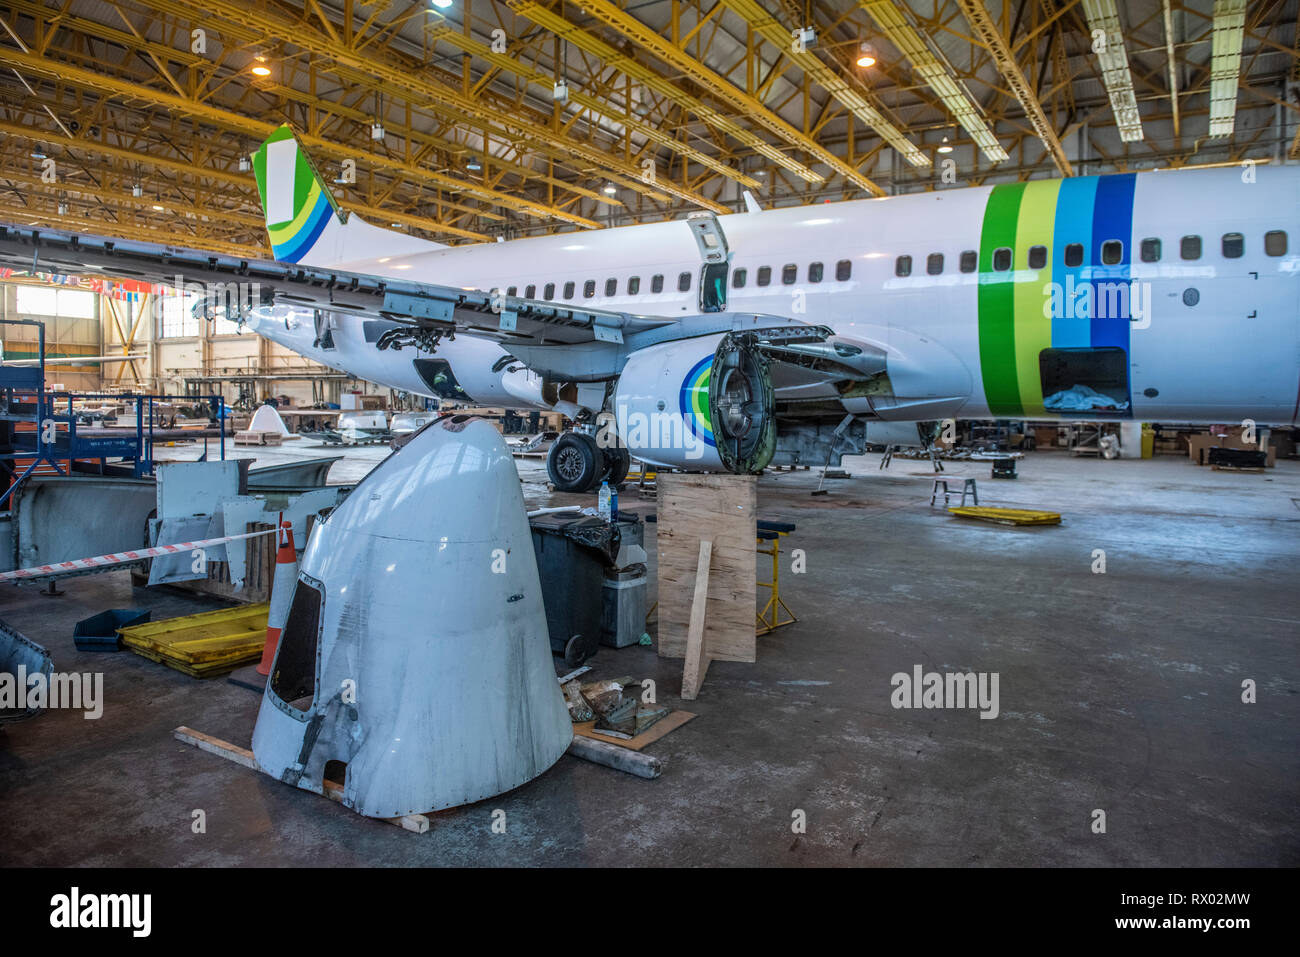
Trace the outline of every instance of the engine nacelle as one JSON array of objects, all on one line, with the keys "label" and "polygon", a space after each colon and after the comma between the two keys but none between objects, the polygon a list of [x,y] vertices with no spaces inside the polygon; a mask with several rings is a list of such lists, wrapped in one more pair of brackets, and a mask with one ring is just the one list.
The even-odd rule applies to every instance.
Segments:
[{"label": "engine nacelle", "polygon": [[702,471],[725,471],[738,474],[757,473],[770,462],[775,446],[774,390],[765,357],[748,334],[728,333],[668,342],[641,349],[630,356],[619,378],[614,397],[613,417],[603,415],[597,437],[598,446],[622,445],[636,458],[655,466]]}]

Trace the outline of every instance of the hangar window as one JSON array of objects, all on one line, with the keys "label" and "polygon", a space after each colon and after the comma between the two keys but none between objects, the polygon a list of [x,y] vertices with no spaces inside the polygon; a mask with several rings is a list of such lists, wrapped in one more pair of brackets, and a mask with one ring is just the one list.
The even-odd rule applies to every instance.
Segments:
[{"label": "hangar window", "polygon": [[978,253],[974,250],[966,250],[961,253],[959,260],[959,268],[962,273],[971,273],[975,272],[978,266]]},{"label": "hangar window", "polygon": [[530,299],[535,298],[536,290],[535,284],[529,284],[525,289],[525,298]]},{"label": "hangar window", "polygon": [[771,279],[771,267],[767,266],[762,266],[757,270],[756,284],[761,287],[769,286]]},{"label": "hangar window", "polygon": [[1045,268],[1047,261],[1047,250],[1045,246],[1041,245],[1034,245],[1029,248],[1027,261],[1029,269],[1038,270]]},{"label": "hangar window", "polygon": [[1140,258],[1142,262],[1156,262],[1160,261],[1162,253],[1162,244],[1160,238],[1146,238],[1141,241],[1140,248]]},{"label": "hangar window", "polygon": [[1012,261],[1012,250],[1007,247],[1001,247],[993,250],[992,261],[992,267],[994,271],[1003,272],[1010,270]]},{"label": "hangar window", "polygon": [[732,284],[733,288],[744,288],[747,278],[747,270],[744,268],[739,268],[733,271],[732,280]]},{"label": "hangar window", "polygon": [[1084,257],[1084,251],[1082,243],[1072,243],[1065,246],[1063,257],[1065,267],[1077,267],[1082,265]]},{"label": "hangar window", "polygon": [[850,279],[851,275],[852,264],[851,260],[846,259],[837,261],[835,277],[837,281],[846,281]]},{"label": "hangar window", "polygon": [[651,292],[657,294],[662,292],[664,283],[664,276],[661,274],[657,274],[652,277],[651,286]]},{"label": "hangar window", "polygon": [[508,286],[506,292],[506,296],[513,297],[517,295],[517,286]]},{"label": "hangar window", "polygon": [[610,278],[605,281],[604,296],[609,297],[614,297],[617,293],[617,278]]},{"label": "hangar window", "polygon": [[323,595],[319,585],[304,578],[298,578],[286,622],[282,632],[270,675],[271,689],[281,702],[299,711],[309,711],[315,692],[316,668]]},{"label": "hangar window", "polygon": [[595,295],[596,285],[596,281],[591,279],[584,282],[583,293],[583,298],[590,298]]},{"label": "hangar window", "polygon": [[782,269],[782,283],[787,285],[794,284],[797,280],[798,269],[796,264],[785,264]]},{"label": "hangar window", "polygon": [[1287,250],[1287,236],[1286,231],[1276,230],[1266,232],[1265,237],[1265,251],[1268,256],[1281,256],[1286,254]]},{"label": "hangar window", "polygon": [[554,299],[555,295],[555,283],[547,283],[544,288],[544,299],[548,301]]},{"label": "hangar window", "polygon": [[678,290],[684,292],[689,290],[691,286],[691,272],[681,272],[679,275],[677,285]]},{"label": "hangar window", "polygon": [[1222,255],[1226,258],[1240,258],[1244,253],[1244,235],[1238,232],[1233,232],[1222,235],[1221,243]]},{"label": "hangar window", "polygon": [[941,253],[932,253],[927,256],[927,262],[926,267],[928,275],[938,275],[942,274],[944,267],[944,255]]},{"label": "hangar window", "polygon": [[1118,240],[1109,240],[1103,242],[1101,248],[1101,260],[1104,265],[1115,265],[1120,263],[1123,257],[1123,243]]},{"label": "hangar window", "polygon": [[627,288],[627,295],[636,295],[639,293],[640,283],[640,276],[634,276],[629,278]]},{"label": "hangar window", "polygon": [[1202,249],[1202,241],[1200,236],[1194,235],[1183,236],[1180,242],[1180,255],[1183,260],[1196,260],[1201,257]]},{"label": "hangar window", "polygon": [[575,281],[568,281],[564,283],[563,292],[563,299],[573,299],[575,292]]},{"label": "hangar window", "polygon": [[814,262],[809,265],[808,272],[808,281],[811,283],[818,283],[822,281],[824,269],[822,262]]},{"label": "hangar window", "polygon": [[903,255],[896,258],[896,264],[895,268],[896,276],[903,277],[910,276],[912,269],[912,257],[907,255]]}]

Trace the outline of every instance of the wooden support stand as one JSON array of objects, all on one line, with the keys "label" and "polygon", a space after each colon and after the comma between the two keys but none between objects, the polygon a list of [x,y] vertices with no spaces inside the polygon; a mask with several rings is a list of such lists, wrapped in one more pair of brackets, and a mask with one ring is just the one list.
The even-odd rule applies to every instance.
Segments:
[{"label": "wooden support stand", "polygon": [[682,698],[695,699],[712,660],[753,662],[756,658],[755,612],[756,594],[756,477],[724,474],[701,475],[660,473],[658,480],[658,652],[661,657],[684,658]]}]

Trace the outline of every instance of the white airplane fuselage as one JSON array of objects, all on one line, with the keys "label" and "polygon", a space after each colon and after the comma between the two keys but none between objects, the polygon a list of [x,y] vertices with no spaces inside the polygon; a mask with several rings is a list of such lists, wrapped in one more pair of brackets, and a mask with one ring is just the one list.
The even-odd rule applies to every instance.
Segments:
[{"label": "white airplane fuselage", "polygon": [[[724,216],[717,219],[729,253],[725,309],[804,319],[889,351],[892,395],[849,397],[807,386],[778,392],[778,398],[835,398],[848,411],[882,419],[1087,417],[1090,411],[1060,406],[1061,389],[1090,382],[1115,400],[1107,416],[1148,421],[1296,423],[1300,386],[1300,167],[1159,171],[985,186]],[[691,230],[681,220],[388,256],[378,247],[372,257],[335,263],[343,269],[669,318],[701,313],[702,257]],[[253,329],[306,356],[392,388],[431,396],[437,392],[415,366],[413,350],[379,351],[361,320],[338,315],[324,349],[308,313],[306,322],[258,321]],[[462,335],[437,347],[468,400],[487,405],[543,407],[540,377],[502,361],[507,351],[491,340]]]}]

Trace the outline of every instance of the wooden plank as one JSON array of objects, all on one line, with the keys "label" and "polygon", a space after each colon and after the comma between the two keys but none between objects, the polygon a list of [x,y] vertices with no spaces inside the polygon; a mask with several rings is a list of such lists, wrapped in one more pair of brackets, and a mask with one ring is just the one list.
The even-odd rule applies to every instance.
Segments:
[{"label": "wooden plank", "polygon": [[174,730],[173,734],[176,739],[227,759],[250,769],[259,770],[251,750],[239,747],[224,741],[189,728],[184,725]]},{"label": "wooden plank", "polygon": [[[178,740],[224,758],[249,769],[260,770],[251,751],[182,725],[174,730],[173,736]],[[426,833],[429,829],[429,818],[419,813],[399,817],[371,819],[398,826],[415,833]],[[334,781],[324,780],[322,794],[336,803],[343,803],[343,786]]]},{"label": "wooden plank", "polygon": [[658,652],[661,657],[685,658],[700,540],[712,541],[712,555],[704,633],[705,648],[712,660],[755,661],[757,647],[755,634],[756,592],[756,479],[752,476],[663,473],[659,474],[657,539],[658,567]]},{"label": "wooden plank", "polygon": [[682,697],[687,700],[696,699],[710,661],[704,642],[704,632],[712,549],[712,541],[702,540],[699,546],[697,571],[688,631],[682,682]]},{"label": "wooden plank", "polygon": [[660,762],[656,757],[638,752],[604,741],[582,736],[575,736],[568,750],[569,754],[598,764],[650,779],[658,777],[662,770]]},{"label": "wooden plank", "polygon": [[604,735],[594,729],[595,721],[575,724],[573,730],[576,735],[603,741],[635,751],[640,751],[696,717],[694,713],[682,710],[675,710],[661,719],[644,732],[629,739],[618,739]]}]

